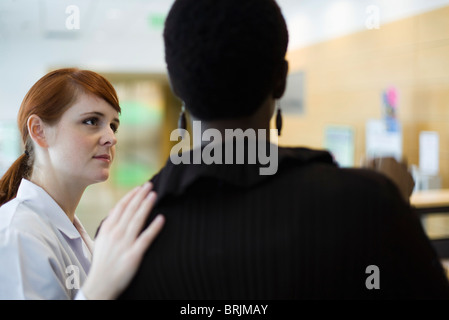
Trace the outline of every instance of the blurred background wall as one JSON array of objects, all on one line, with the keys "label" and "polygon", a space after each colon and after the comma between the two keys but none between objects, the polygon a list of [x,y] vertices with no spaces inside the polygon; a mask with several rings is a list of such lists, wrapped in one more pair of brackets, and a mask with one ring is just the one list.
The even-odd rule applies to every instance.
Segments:
[{"label": "blurred background wall", "polygon": [[[289,26],[290,38],[288,57],[290,70],[287,92],[281,103],[284,113],[284,131],[278,142],[282,145],[298,145],[332,150],[341,166],[359,166],[363,159],[376,153],[391,152],[393,156],[403,159],[420,174],[420,139],[422,131],[430,133],[428,141],[437,141],[437,147],[427,149],[437,157],[430,158],[427,187],[449,188],[449,0],[278,0]],[[76,67],[90,69],[102,74],[112,82],[118,92],[122,108],[121,125],[118,135],[117,156],[108,182],[89,186],[76,212],[91,236],[116,201],[133,187],[146,181],[163,166],[174,142],[169,141],[169,135],[176,125],[181,103],[171,92],[165,68],[162,34],[165,17],[173,0],[0,0],[0,175],[22,151],[16,125],[17,111],[26,92],[39,78],[52,69],[63,67]],[[379,122],[390,115],[394,120],[393,127],[379,127]],[[391,138],[376,144],[372,137]]]}]

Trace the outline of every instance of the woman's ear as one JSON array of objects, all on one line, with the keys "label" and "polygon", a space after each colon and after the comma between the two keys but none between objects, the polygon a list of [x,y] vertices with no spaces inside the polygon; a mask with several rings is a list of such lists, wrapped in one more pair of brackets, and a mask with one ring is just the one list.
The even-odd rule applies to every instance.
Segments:
[{"label": "woman's ear", "polygon": [[288,71],[289,65],[288,66],[288,61],[284,60],[282,65],[281,66],[278,78],[276,81],[276,84],[274,89],[273,96],[274,99],[278,99],[282,97],[285,91],[286,87]]},{"label": "woman's ear", "polygon": [[33,114],[28,118],[27,122],[27,126],[29,135],[34,142],[38,145],[43,148],[47,148],[48,146],[47,138],[45,132],[45,124],[39,116]]}]

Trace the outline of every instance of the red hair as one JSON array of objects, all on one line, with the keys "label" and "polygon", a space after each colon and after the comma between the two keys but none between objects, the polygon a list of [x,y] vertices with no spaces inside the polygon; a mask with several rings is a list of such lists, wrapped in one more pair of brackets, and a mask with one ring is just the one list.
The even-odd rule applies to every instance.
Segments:
[{"label": "red hair", "polygon": [[92,71],[73,68],[65,68],[52,71],[41,78],[33,85],[24,98],[18,113],[18,125],[25,148],[25,153],[20,156],[12,165],[0,180],[0,206],[7,202],[15,197],[22,178],[30,178],[34,159],[34,154],[32,142],[28,132],[27,123],[29,117],[34,114],[38,116],[47,124],[52,125],[57,123],[65,111],[73,105],[80,93],[92,94],[103,99],[108,103],[119,113],[121,112],[117,95],[115,90],[109,81],[102,76]]}]

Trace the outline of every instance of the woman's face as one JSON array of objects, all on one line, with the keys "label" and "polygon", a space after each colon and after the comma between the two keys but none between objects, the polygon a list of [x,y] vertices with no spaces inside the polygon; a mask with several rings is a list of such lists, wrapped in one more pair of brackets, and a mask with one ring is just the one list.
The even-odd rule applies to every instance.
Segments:
[{"label": "woman's face", "polygon": [[66,111],[56,125],[49,128],[48,135],[48,150],[51,163],[59,177],[70,179],[74,183],[79,183],[86,186],[93,183],[104,181],[109,177],[110,167],[115,155],[115,147],[117,140],[115,135],[119,125],[118,112],[109,104],[104,100],[93,95],[87,94],[81,94],[73,105]]}]

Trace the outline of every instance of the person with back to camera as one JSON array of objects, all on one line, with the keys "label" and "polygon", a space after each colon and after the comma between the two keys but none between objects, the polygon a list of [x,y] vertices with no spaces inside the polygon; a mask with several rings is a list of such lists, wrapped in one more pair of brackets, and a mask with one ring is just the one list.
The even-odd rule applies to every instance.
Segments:
[{"label": "person with back to camera", "polygon": [[162,215],[141,233],[142,227],[156,199],[151,183],[135,188],[120,200],[105,219],[94,243],[74,213],[87,186],[108,179],[111,165],[115,157],[116,133],[119,126],[119,114],[121,110],[115,90],[105,78],[95,72],[73,68],[64,68],[52,71],[45,75],[34,84],[25,97],[19,110],[18,123],[26,151],[16,160],[0,180],[0,300],[40,299],[53,300],[115,299],[127,285],[136,271],[145,249],[149,246],[162,227],[164,220]]},{"label": "person with back to camera", "polygon": [[[304,148],[271,148],[277,151],[277,169],[274,174],[261,175],[259,169],[267,165],[258,159],[257,163],[234,164],[185,161],[175,163],[173,156],[152,180],[158,197],[155,208],[166,216],[165,228],[146,253],[134,278],[119,299],[286,299],[448,299],[449,284],[441,264],[417,217],[391,180],[373,170],[337,167],[329,152]],[[166,63],[173,91],[182,101],[194,121],[200,121],[202,133],[220,132],[225,139],[227,130],[269,130],[276,103],[284,93],[288,68],[285,58],[288,42],[288,31],[280,9],[274,0],[176,0],[166,18],[164,33]],[[204,143],[190,151],[185,159],[193,160],[196,152],[209,148],[210,139],[203,139]],[[222,151],[227,149],[229,140],[224,139]],[[250,151],[252,142],[248,139],[245,146]],[[280,114],[277,122],[280,130]]]}]

